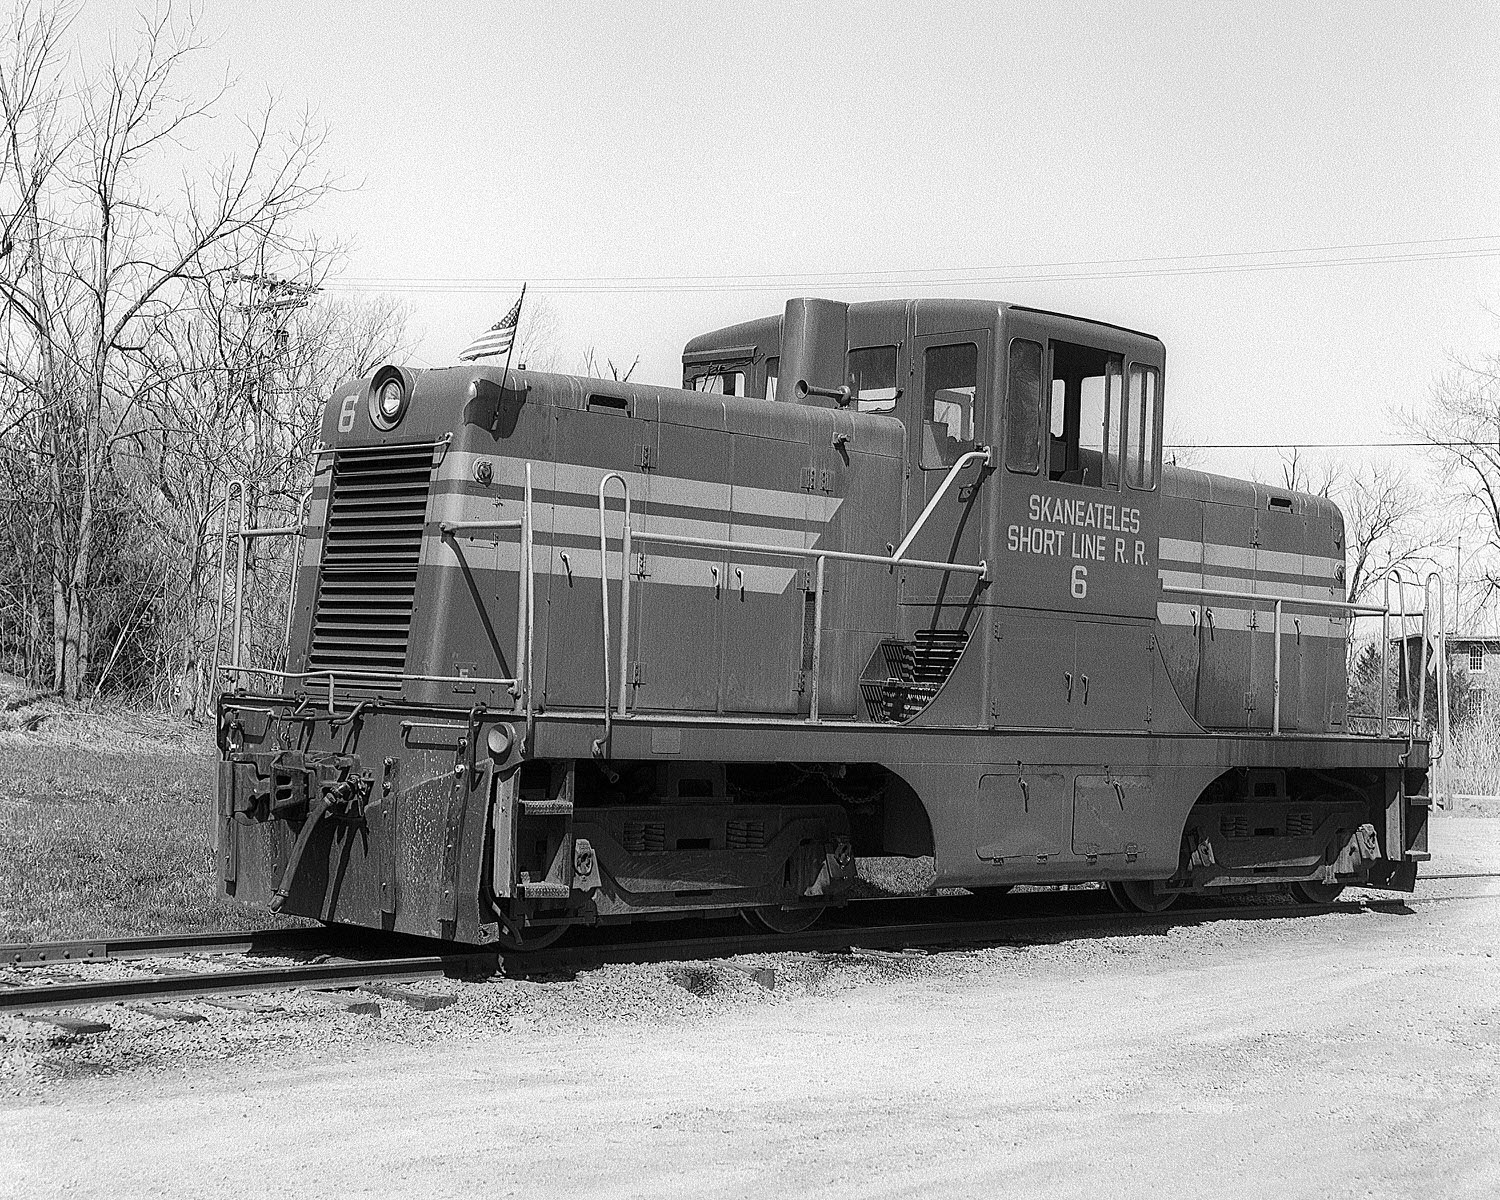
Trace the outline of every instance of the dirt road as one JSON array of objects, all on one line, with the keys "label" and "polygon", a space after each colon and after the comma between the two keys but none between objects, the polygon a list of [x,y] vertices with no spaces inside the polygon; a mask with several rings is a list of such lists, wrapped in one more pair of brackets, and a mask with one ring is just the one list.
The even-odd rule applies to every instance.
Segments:
[{"label": "dirt road", "polygon": [[[805,996],[776,993],[707,1018],[689,1013],[651,1021],[585,1020],[577,1030],[534,1029],[413,1046],[374,1046],[310,1062],[305,1055],[72,1082],[0,1108],[0,1193],[18,1196],[694,1196],[855,1196],[1494,1197],[1500,1188],[1500,887],[1461,884],[1469,897],[1410,909],[1268,922],[1220,921],[1167,933],[935,956],[920,974],[836,981]],[[1494,865],[1497,822],[1438,822],[1434,841],[1452,843],[1438,870]]]}]

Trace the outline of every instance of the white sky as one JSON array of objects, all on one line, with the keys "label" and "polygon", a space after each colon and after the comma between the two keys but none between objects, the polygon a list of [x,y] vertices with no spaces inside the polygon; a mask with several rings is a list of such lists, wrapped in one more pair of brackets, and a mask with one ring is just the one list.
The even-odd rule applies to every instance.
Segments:
[{"label": "white sky", "polygon": [[[203,26],[217,40],[201,66],[239,75],[231,104],[250,108],[269,91],[331,125],[330,170],[361,186],[322,207],[319,230],[355,241],[346,276],[403,279],[781,275],[981,267],[1500,235],[1500,6],[1491,2],[992,4],[611,4],[209,0]],[[1423,398],[1451,352],[1499,344],[1500,257],[1146,278],[848,289],[827,292],[845,300],[910,295],[985,295],[1125,324],[1160,335],[1168,347],[1168,433],[1196,442],[1345,441],[1396,437],[1390,406]],[[778,311],[789,294],[819,294],[815,282],[775,290],[554,294],[564,369],[574,369],[584,345],[623,360],[643,356],[637,379],[675,383],[682,342],[720,324]],[[386,289],[411,303],[421,362],[443,364],[513,303],[511,288],[483,294],[407,290],[394,281]],[[85,0],[81,37],[127,28],[133,5]],[[1275,455],[1207,454],[1209,469],[1275,474]]]}]

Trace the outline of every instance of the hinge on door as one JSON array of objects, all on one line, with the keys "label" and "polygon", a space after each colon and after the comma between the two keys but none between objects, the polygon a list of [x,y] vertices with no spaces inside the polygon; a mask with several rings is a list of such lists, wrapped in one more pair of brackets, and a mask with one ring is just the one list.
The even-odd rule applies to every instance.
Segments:
[{"label": "hinge on door", "polygon": [[815,490],[816,486],[816,473],[814,469],[810,467],[804,467],[801,472],[801,481],[800,485],[801,489],[810,492]]},{"label": "hinge on door", "polygon": [[805,670],[799,670],[797,674],[797,681],[796,690],[799,694],[804,693],[807,689],[808,672]]},{"label": "hinge on door", "polygon": [[636,464],[642,470],[654,470],[657,464],[656,448],[649,444],[642,444],[637,447],[637,453]]},{"label": "hinge on door", "polygon": [[637,561],[634,569],[632,573],[636,578],[644,579],[650,576],[650,572],[648,568],[648,564],[647,555],[643,552],[639,552],[636,557]]},{"label": "hinge on door", "polygon": [[818,472],[818,490],[824,493],[832,493],[832,471],[828,469],[823,469]]},{"label": "hinge on door", "polygon": [[644,683],[644,663],[640,660],[636,660],[631,663],[628,683],[633,687],[641,687]]},{"label": "hinge on door", "polygon": [[797,573],[798,575],[797,590],[804,592],[811,592],[813,589],[813,573],[811,568],[799,568]]},{"label": "hinge on door", "polygon": [[1253,630],[1259,628],[1257,618],[1258,614],[1255,609],[1251,609],[1249,613],[1247,628]]},{"label": "hinge on door", "polygon": [[1244,697],[1244,707],[1247,712],[1254,712],[1257,706],[1256,695],[1255,689],[1246,690]]}]

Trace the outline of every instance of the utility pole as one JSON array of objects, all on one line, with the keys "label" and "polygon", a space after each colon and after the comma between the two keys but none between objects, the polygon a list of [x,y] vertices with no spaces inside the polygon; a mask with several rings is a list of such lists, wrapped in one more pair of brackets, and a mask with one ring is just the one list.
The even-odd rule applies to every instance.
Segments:
[{"label": "utility pole", "polygon": [[[254,271],[238,271],[229,276],[229,283],[244,285],[244,300],[231,307],[245,318],[230,385],[231,393],[239,393],[239,421],[250,442],[244,489],[240,495],[243,523],[248,526],[260,524],[256,513],[267,474],[274,472],[276,454],[267,454],[269,430],[275,428],[274,415],[268,411],[274,407],[275,373],[285,362],[290,340],[289,319],[294,311],[308,306],[312,297],[322,290],[318,285],[282,279],[264,270],[263,261]],[[246,575],[254,573],[254,540],[244,545]],[[227,506],[220,519],[227,522],[231,517]],[[252,627],[249,643],[255,645]]]}]

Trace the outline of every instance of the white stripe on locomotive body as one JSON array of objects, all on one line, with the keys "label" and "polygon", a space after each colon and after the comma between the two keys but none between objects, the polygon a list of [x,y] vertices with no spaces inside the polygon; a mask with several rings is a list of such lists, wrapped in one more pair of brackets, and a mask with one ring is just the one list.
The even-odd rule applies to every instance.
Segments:
[{"label": "white stripe on locomotive body", "polygon": [[[1203,609],[1212,609],[1212,627],[1222,630],[1268,632],[1274,627],[1274,599],[1343,600],[1345,591],[1337,575],[1343,560],[1330,557],[1162,537],[1160,541],[1160,580],[1164,585],[1246,593],[1267,598],[1265,604],[1246,599],[1203,597],[1192,603],[1187,597],[1157,602],[1157,620],[1165,625],[1195,627],[1204,620]],[[1292,605],[1283,607],[1283,634],[1345,640],[1349,630],[1348,616],[1339,613],[1303,611]],[[1302,582],[1258,577],[1268,574],[1301,578]],[[1189,569],[1168,569],[1166,563]]]},{"label": "white stripe on locomotive body", "polygon": [[[838,513],[843,498],[638,472],[621,472],[631,491],[633,530],[810,549],[821,541],[822,527]],[[608,469],[578,464],[533,461],[532,480],[538,574],[598,580],[601,572],[597,542],[599,531],[598,488]],[[805,562],[740,551],[674,546],[642,541],[632,551],[645,554],[649,582],[777,595],[787,592]],[[519,519],[522,505],[518,498],[443,492],[434,494],[430,520],[436,523]],[[471,481],[477,460],[491,462],[494,482],[511,487],[524,487],[526,459],[450,451],[439,470],[435,482]],[[489,542],[485,558],[476,562],[474,550],[465,550],[470,563],[510,572],[519,568],[519,548],[513,534],[476,532],[458,535],[466,548]],[[618,579],[623,520],[618,488],[610,485],[605,522],[610,577]],[[459,566],[459,548],[442,535],[427,535],[423,561],[436,566]],[[702,518],[655,511],[659,507],[698,509]],[[550,545],[553,537],[586,538],[588,545]],[[728,575],[720,564],[727,557],[733,565]],[[768,520],[797,524],[767,524]]]},{"label": "white stripe on locomotive body", "polygon": [[1343,564],[1341,559],[1323,556],[1192,541],[1161,537],[1159,553],[1163,561],[1251,571],[1256,570],[1328,580],[1335,585],[1338,570]]},{"label": "white stripe on locomotive body", "polygon": [[[838,512],[843,498],[798,490],[787,491],[635,471],[618,471],[630,488],[633,512],[648,517],[653,504],[704,509],[729,521],[739,516],[757,516],[824,524]],[[574,463],[533,461],[533,492],[544,489],[585,499],[596,507],[599,483],[610,469]],[[491,462],[496,483],[517,487],[524,486],[526,460],[464,451],[447,453],[436,477],[436,482],[472,481],[475,463],[483,459]],[[620,489],[611,483],[609,498],[611,506],[619,503]]]}]

